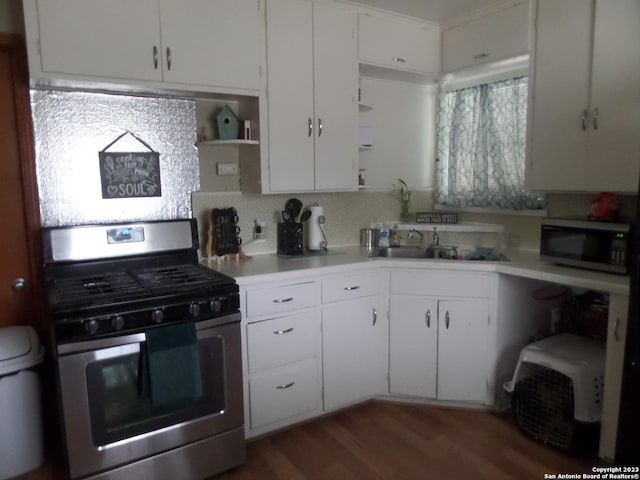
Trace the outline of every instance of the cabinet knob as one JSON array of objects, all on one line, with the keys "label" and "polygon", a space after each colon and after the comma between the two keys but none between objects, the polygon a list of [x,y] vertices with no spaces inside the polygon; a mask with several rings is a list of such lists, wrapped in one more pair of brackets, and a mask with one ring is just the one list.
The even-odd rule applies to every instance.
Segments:
[{"label": "cabinet knob", "polygon": [[404,63],[407,61],[403,58],[399,57],[393,57],[393,59],[392,60],[397,63]]},{"label": "cabinet knob", "polygon": [[157,46],[154,45],[153,48],[153,57],[154,69],[157,70],[158,68],[158,50]]}]

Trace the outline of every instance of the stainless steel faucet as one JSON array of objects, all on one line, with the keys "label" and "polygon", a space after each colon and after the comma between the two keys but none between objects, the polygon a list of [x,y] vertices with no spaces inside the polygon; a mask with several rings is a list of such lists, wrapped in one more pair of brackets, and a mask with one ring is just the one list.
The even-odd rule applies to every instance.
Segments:
[{"label": "stainless steel faucet", "polygon": [[421,244],[424,237],[424,234],[421,232],[412,228],[409,229],[408,238],[413,238],[413,234],[415,233],[420,235],[421,239],[421,243],[420,241]]},{"label": "stainless steel faucet", "polygon": [[432,245],[434,245],[438,246],[439,244],[439,235],[438,235],[436,227],[433,227],[434,232],[433,235],[432,239],[433,239]]}]

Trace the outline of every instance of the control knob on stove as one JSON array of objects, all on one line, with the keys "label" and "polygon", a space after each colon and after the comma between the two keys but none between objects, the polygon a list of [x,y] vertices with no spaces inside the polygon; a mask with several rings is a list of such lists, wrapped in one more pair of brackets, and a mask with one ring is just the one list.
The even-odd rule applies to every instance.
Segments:
[{"label": "control knob on stove", "polygon": [[121,315],[118,315],[112,319],[111,324],[113,329],[117,331],[121,330],[124,326],[125,322],[125,318]]},{"label": "control knob on stove", "polygon": [[93,335],[97,333],[99,326],[99,324],[97,320],[93,319],[89,321],[83,323],[83,325],[85,330],[88,334]]},{"label": "control knob on stove", "polygon": [[164,317],[164,313],[162,309],[156,309],[151,312],[151,317],[154,322],[159,323],[163,321]]},{"label": "control knob on stove", "polygon": [[192,317],[198,317],[200,313],[200,305],[197,303],[191,303],[189,306],[189,312]]},{"label": "control knob on stove", "polygon": [[215,313],[220,313],[220,312],[222,308],[222,304],[221,300],[217,299],[215,299],[210,301],[210,310]]}]

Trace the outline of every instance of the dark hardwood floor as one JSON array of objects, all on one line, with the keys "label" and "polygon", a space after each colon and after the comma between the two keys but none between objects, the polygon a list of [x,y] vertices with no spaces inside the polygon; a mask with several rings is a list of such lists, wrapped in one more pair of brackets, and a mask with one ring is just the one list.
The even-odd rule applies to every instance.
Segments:
[{"label": "dark hardwood floor", "polygon": [[[573,473],[590,473],[592,467],[603,463],[595,456],[572,457],[528,438],[519,431],[509,415],[450,408],[374,401],[249,442],[248,447],[248,461],[244,466],[217,476],[214,480],[406,480],[423,479],[434,480],[481,479],[494,480],[505,479],[524,480],[544,479],[544,474]],[[49,480],[59,478],[54,467],[48,465],[26,476],[24,480]]]}]

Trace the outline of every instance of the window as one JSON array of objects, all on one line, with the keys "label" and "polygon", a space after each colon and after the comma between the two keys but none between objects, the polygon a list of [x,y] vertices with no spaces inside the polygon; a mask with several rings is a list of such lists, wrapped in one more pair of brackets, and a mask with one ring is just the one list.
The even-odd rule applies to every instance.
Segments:
[{"label": "window", "polygon": [[527,102],[527,77],[522,77],[470,87],[443,93],[439,102],[438,121],[438,154],[436,174],[436,199],[439,204],[452,208],[480,207],[485,208],[522,210],[544,208],[544,197],[540,194],[529,193],[524,190]]}]

